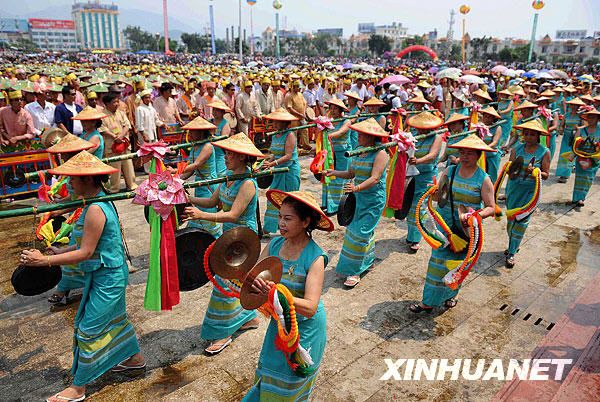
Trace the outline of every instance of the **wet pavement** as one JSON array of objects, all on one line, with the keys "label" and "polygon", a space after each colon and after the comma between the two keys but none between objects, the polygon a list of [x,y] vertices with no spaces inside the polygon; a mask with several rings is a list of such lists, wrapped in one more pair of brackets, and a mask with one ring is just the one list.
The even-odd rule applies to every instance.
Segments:
[{"label": "wet pavement", "polygon": [[[463,285],[456,308],[417,316],[407,311],[408,304],[420,299],[430,250],[424,242],[416,256],[406,253],[406,223],[383,219],[377,230],[376,265],[354,290],[345,290],[335,271],[344,232],[340,227],[331,234],[315,233],[315,239],[331,257],[326,271],[323,300],[328,316],[328,344],[313,396],[315,400],[488,401],[504,386],[504,381],[379,381],[387,368],[384,359],[421,358],[526,359],[600,269],[600,213],[600,186],[593,184],[585,207],[578,211],[565,204],[570,198],[574,180],[572,176],[568,184],[558,184],[553,177],[545,184],[541,204],[533,216],[513,269],[504,268],[504,251],[507,245],[505,222],[486,221],[485,226],[486,243],[480,262]],[[181,293],[181,303],[170,312],[148,312],[143,307],[148,260],[149,235],[141,207],[131,207],[130,201],[117,202],[133,261],[127,297],[129,315],[136,329],[148,366],[147,372],[137,375],[106,374],[88,388],[90,401],[200,400],[232,401],[241,399],[251,385],[267,322],[257,330],[242,333],[220,356],[208,357],[203,354],[204,343],[198,336],[211,289],[209,284],[195,291]],[[30,216],[0,221],[2,258],[0,262],[0,395],[2,400],[37,401],[60,390],[69,383],[73,323],[78,301],[61,308],[49,308],[46,299],[50,293],[33,297],[15,295],[9,280],[20,250],[31,245],[34,219]],[[303,172],[303,190],[313,191],[320,200],[320,187],[314,179]],[[265,208],[265,197],[261,197],[261,211]],[[310,161],[304,157],[302,164],[305,169]]]}]

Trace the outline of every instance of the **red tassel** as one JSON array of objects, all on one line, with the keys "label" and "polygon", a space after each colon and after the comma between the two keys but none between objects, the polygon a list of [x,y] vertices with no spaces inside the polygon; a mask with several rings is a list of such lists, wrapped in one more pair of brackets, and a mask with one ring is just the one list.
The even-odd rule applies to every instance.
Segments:
[{"label": "red tassel", "polygon": [[162,222],[161,227],[160,257],[161,263],[161,310],[171,310],[173,306],[179,304],[180,298],[179,292],[178,269],[175,238],[175,225],[176,223],[175,212],[171,212],[167,220]]},{"label": "red tassel", "polygon": [[390,189],[390,194],[388,194],[388,202],[387,207],[397,210],[403,209],[402,208],[404,193],[404,185],[406,178],[406,166],[408,158],[406,152],[400,152],[397,156],[395,168],[393,175],[392,182]]}]

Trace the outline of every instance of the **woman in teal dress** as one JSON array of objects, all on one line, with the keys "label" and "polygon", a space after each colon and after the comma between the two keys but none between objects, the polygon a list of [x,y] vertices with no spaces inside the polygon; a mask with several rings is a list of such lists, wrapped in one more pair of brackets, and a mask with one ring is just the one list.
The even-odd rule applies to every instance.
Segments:
[{"label": "woman in teal dress", "polygon": [[[513,178],[509,177],[506,189],[506,206],[507,210],[523,207],[531,200],[535,192],[535,180],[531,173],[535,167],[540,168],[541,172],[541,179],[545,180],[549,177],[550,161],[550,153],[548,149],[540,143],[540,135],[548,136],[548,131],[543,126],[541,120],[537,119],[515,126],[515,129],[522,130],[522,135],[524,142],[515,146],[511,152],[510,161],[514,161],[517,157],[522,157],[524,161],[524,165],[517,177]],[[523,219],[518,221],[517,220],[507,221],[507,230],[509,242],[508,248],[506,251],[506,259],[505,264],[507,268],[511,268],[515,265],[514,257],[519,250],[522,239],[530,221],[532,215],[529,215]],[[530,163],[533,158],[533,164]]]},{"label": "woman in teal dress", "polygon": [[501,137],[499,143],[499,147],[504,146],[508,141],[512,132],[514,111],[513,112],[514,104],[512,99],[513,94],[507,90],[503,90],[498,92],[499,99],[498,104],[498,112],[501,118],[506,121],[500,125],[502,132]]},{"label": "woman in teal dress", "polygon": [[[262,165],[266,168],[281,167],[289,167],[289,172],[273,176],[273,181],[270,188],[285,191],[298,191],[300,188],[300,165],[298,160],[297,141],[295,132],[285,132],[271,136],[271,143],[270,152],[272,156]],[[299,120],[299,119],[281,107],[273,112],[265,116],[265,119],[274,122],[273,130],[285,130],[290,126],[290,122]],[[278,224],[278,211],[272,204],[268,203],[265,213],[263,228],[264,233],[268,234],[277,232]]]},{"label": "woman in teal dress", "polygon": [[[54,265],[76,265],[85,274],[83,295],[74,322],[73,363],[71,372],[73,376],[73,384],[47,400],[52,402],[79,401],[85,399],[86,386],[109,370],[120,371],[145,368],[145,361],[141,355],[135,331],[127,317],[125,292],[128,282],[128,266],[126,262],[119,220],[115,207],[111,202],[96,202],[85,206],[72,234],[76,244],[55,251],[56,255],[46,256],[35,250],[23,250],[20,259],[21,263],[42,268]],[[82,151],[61,166],[50,170],[52,174],[72,176],[72,184],[76,195],[86,199],[104,195],[102,184],[115,169],[103,163],[87,151]]]},{"label": "woman in teal dress", "polygon": [[[550,112],[551,116],[550,122],[544,118],[546,124],[548,129],[549,135],[544,136],[542,144],[550,151],[550,161],[553,159],[556,149],[557,132],[560,121],[558,111],[554,111],[549,107],[551,106],[550,102],[552,99],[545,96],[542,96],[536,99],[536,103],[541,107],[545,107]],[[546,94],[552,91],[544,91]]]},{"label": "woman in teal dress", "polygon": [[[498,176],[498,172],[500,168],[501,152],[499,148],[499,144],[502,134],[502,128],[498,126],[494,128],[490,128],[490,135],[483,138],[484,142],[494,151],[485,152],[486,168],[486,172],[494,184]],[[494,124],[498,120],[500,119],[500,116],[493,107],[490,106],[481,110],[480,109],[481,118],[481,122],[488,127]]]},{"label": "woman in teal dress", "polygon": [[[362,100],[356,92],[352,91],[347,91],[343,94],[346,98],[348,105],[348,115],[351,116],[357,115],[361,112],[358,102]],[[352,150],[357,148],[358,144],[358,133],[353,130],[349,130],[348,133],[350,148]]]},{"label": "woman in teal dress", "polygon": [[[312,238],[311,232],[315,229],[331,232],[335,227],[320,209],[318,203],[311,194],[299,191],[286,193],[278,190],[268,190],[267,195],[268,200],[280,209],[279,216],[280,237],[275,237],[263,251],[262,257],[273,256],[279,257],[283,264],[283,274],[281,283],[289,289],[294,298],[301,347],[308,351],[313,362],[308,375],[304,377],[297,374],[291,369],[284,354],[275,347],[275,338],[278,331],[277,323],[271,318],[265,337],[260,355],[253,386],[242,401],[308,401],[315,382],[326,345],[326,315],[321,298],[325,268],[328,262],[328,256]],[[256,292],[267,294],[274,283],[257,278],[252,286]]]},{"label": "woman in teal dress", "polygon": [[[344,285],[350,287],[356,286],[360,281],[361,275],[373,265],[375,258],[375,229],[379,222],[386,204],[386,170],[389,159],[387,151],[381,149],[380,151],[367,153],[354,157],[348,170],[346,171],[331,170],[326,172],[328,176],[332,175],[354,181],[348,182],[345,191],[354,193],[356,200],[356,207],[352,221],[346,229],[342,248],[336,269],[337,273],[346,277]],[[352,129],[358,132],[359,146],[364,147],[372,146],[382,138],[388,137],[388,133],[382,129],[375,119],[370,118],[362,122],[353,124]]]},{"label": "woman in teal dress", "polygon": [[466,135],[458,136],[458,134],[466,131],[466,122],[471,118],[468,116],[455,113],[448,118],[444,124],[448,130],[449,137],[446,145],[444,148],[443,155],[441,159],[446,161],[446,167],[457,164],[459,155],[457,149],[450,146],[463,139]]},{"label": "woman in teal dress", "polygon": [[[514,108],[514,112],[518,112],[519,117],[516,122],[516,125],[522,124],[523,120],[527,119],[533,116],[534,113],[538,106],[538,105],[531,102],[526,100]],[[508,153],[516,143],[520,141],[520,139],[517,130],[512,130],[510,139],[506,145],[500,146],[502,150]]]},{"label": "woman in teal dress", "polygon": [[[47,299],[49,303],[57,305],[64,305],[68,304],[70,291],[83,288],[85,284],[84,277],[84,272],[80,270],[76,264],[70,264],[61,266],[62,275],[60,281],[57,285],[57,290]],[[68,134],[60,140],[60,142],[46,149],[47,152],[52,155],[60,155],[60,160],[64,163],[81,151],[93,149],[94,144],[72,134]],[[68,193],[66,197],[58,200],[72,200],[77,197],[71,185],[71,177],[66,177],[66,181],[65,185]],[[76,209],[74,208],[50,212],[50,218],[55,218],[72,212]],[[68,247],[72,247],[76,244],[73,236],[70,236]],[[51,247],[57,253],[59,248]]]},{"label": "woman in teal dress", "polygon": [[[225,114],[233,112],[222,100],[217,99],[207,105],[213,109],[213,122],[216,127],[215,136],[229,136],[231,133],[231,128],[229,122],[225,117]],[[224,151],[218,147],[214,149],[216,172],[219,178],[226,175],[227,169],[225,164]]]},{"label": "woman in teal dress", "polygon": [[[352,120],[348,119],[344,119],[334,124],[334,129],[323,131],[323,138],[328,137],[333,148],[335,170],[347,171],[352,159],[347,157],[343,154],[350,149],[349,130]],[[347,181],[341,178],[337,178],[330,180],[329,184],[323,182],[322,189],[322,206],[326,212],[330,215],[337,213],[339,202],[344,192],[344,188]],[[329,109],[329,116],[332,120],[342,118],[343,112],[348,110],[341,100],[335,98],[328,101]]]},{"label": "woman in teal dress", "polygon": [[[438,159],[443,140],[440,135],[428,135],[427,137],[418,141],[416,145],[416,151],[415,156],[408,159],[407,163],[414,166],[418,169],[419,174],[411,177],[415,182],[414,196],[407,220],[408,231],[406,241],[409,247],[410,252],[415,253],[419,250],[422,237],[415,224],[415,212],[417,203],[419,199],[428,189],[429,185],[433,183],[433,178],[437,176],[438,171],[437,166]],[[430,112],[423,112],[409,118],[407,121],[408,126],[417,131],[415,135],[426,135],[437,129],[444,123],[442,119]]]},{"label": "woman in teal dress", "polygon": [[[188,164],[181,175],[181,179],[185,180],[195,174],[195,181],[213,179],[217,178],[215,158],[215,149],[211,143],[206,143],[197,145],[189,149]],[[210,136],[210,132],[216,128],[213,124],[199,116],[194,119],[181,128],[188,130],[190,142],[205,140]],[[222,234],[222,224],[213,221],[201,220],[192,220],[188,222],[187,228],[198,228],[204,230],[216,238]],[[195,187],[193,195],[197,198],[210,198],[217,189],[217,185]],[[201,209],[205,212],[210,213],[217,213],[217,208],[215,207]],[[169,168],[172,174],[176,173],[178,169]]]},{"label": "woman in teal dress", "polygon": [[[363,103],[363,107],[365,107],[368,114],[375,114],[380,112],[380,108],[386,105],[386,103],[376,97],[373,97]],[[387,121],[386,116],[383,115],[374,117],[380,126],[385,130],[387,125]],[[366,119],[366,117],[356,119],[356,123]]]},{"label": "woman in teal dress", "polygon": [[83,131],[81,138],[92,143],[93,147],[87,151],[101,160],[104,156],[104,141],[103,137],[98,130],[102,125],[102,118],[106,117],[105,113],[100,112],[95,109],[88,106],[84,109],[76,116],[71,118],[74,120],[80,120],[82,125]]},{"label": "woman in teal dress", "polygon": [[[190,197],[190,202],[198,207],[187,207],[184,212],[184,220],[203,220],[218,223],[223,223],[223,232],[238,226],[246,226],[257,232],[256,214],[258,198],[258,187],[255,179],[245,179],[221,184],[209,198],[202,198]],[[232,335],[239,330],[245,330],[257,328],[259,322],[255,312],[246,310],[242,308],[238,298],[226,296],[214,287],[211,296],[202,326],[201,337],[212,342],[205,350],[210,355],[219,353],[232,342]],[[254,159],[265,157],[245,134],[239,133],[224,140],[215,142],[214,146],[221,147],[225,152],[225,160],[228,171],[232,174],[242,174],[250,172],[250,167]],[[216,212],[206,212],[198,208],[216,208],[219,202],[222,206],[222,211]],[[230,290],[225,280],[215,275],[215,278],[225,290]]]},{"label": "woman in teal dress", "polygon": [[469,102],[463,91],[459,89],[455,89],[452,93],[453,104],[453,108],[450,110],[454,113],[464,115],[470,115],[470,111],[468,105]]},{"label": "woman in teal dress", "polygon": [[[584,206],[584,202],[600,166],[600,159],[596,158],[584,158],[576,155],[575,162],[575,181],[572,200],[575,205],[579,207]],[[576,137],[581,137],[585,139],[589,139],[589,142],[585,142],[579,149],[589,154],[594,154],[598,153],[597,144],[600,143],[600,132],[598,129],[598,121],[600,113],[596,108],[583,114],[582,118],[585,122],[584,126],[579,128]]]},{"label": "woman in teal dress", "polygon": [[[441,174],[440,181],[446,175],[450,184],[449,192],[453,201],[448,203],[442,208],[436,207],[437,211],[448,225],[455,228],[452,232],[461,231],[460,227],[466,224],[466,217],[459,212],[459,206],[469,207],[479,211],[479,215],[483,218],[493,216],[495,209],[493,184],[486,173],[479,167],[477,163],[483,151],[490,151],[489,147],[475,134],[470,136],[451,146],[459,149],[460,161],[458,165],[451,166]],[[467,253],[466,249],[459,253],[454,253],[449,247],[432,250],[424,285],[422,302],[409,305],[409,310],[415,313],[430,311],[435,307],[443,306],[450,309],[455,306],[457,302],[456,297],[460,288],[453,290],[444,284],[443,279],[450,269],[447,263],[454,260],[464,260]],[[437,201],[438,193],[433,198]]]},{"label": "woman in teal dress", "polygon": [[586,104],[581,99],[577,98],[574,98],[566,102],[567,106],[567,112],[565,116],[565,127],[561,144],[556,172],[556,175],[559,183],[566,183],[572,172],[574,166],[574,162],[564,157],[572,150],[572,147],[577,128],[580,122],[580,118],[577,112],[578,108]]}]

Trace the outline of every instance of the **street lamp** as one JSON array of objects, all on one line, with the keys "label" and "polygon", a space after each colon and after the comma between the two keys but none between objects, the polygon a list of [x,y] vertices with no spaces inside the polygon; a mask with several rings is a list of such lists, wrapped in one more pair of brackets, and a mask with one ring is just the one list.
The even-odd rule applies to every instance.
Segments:
[{"label": "street lamp", "polygon": [[[528,55],[528,63],[530,63],[532,58],[533,50],[533,49],[535,45],[535,36],[537,25],[538,17],[539,13],[538,15],[537,11],[534,15],[532,30],[531,38],[530,43]],[[541,0],[534,0],[532,3],[532,7],[533,7],[535,11],[540,10],[544,7],[545,3]]]},{"label": "street lamp", "polygon": [[276,58],[279,59],[280,57],[280,45],[279,26],[279,13],[278,11],[282,8],[282,4],[281,0],[274,0],[273,3],[273,7],[276,11]]},{"label": "street lamp", "polygon": [[462,29],[462,63],[464,64],[466,61],[465,43],[466,27],[465,29],[466,23],[466,16],[470,11],[470,7],[467,5],[461,5],[459,9],[459,13],[463,14]]}]

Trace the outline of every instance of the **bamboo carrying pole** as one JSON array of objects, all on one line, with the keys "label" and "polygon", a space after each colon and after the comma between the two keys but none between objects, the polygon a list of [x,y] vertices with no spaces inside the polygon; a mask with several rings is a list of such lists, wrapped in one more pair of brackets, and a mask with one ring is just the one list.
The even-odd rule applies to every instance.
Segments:
[{"label": "bamboo carrying pole", "polygon": [[[74,200],[52,204],[47,204],[39,206],[27,207],[4,211],[0,211],[0,219],[30,215],[66,209],[76,208],[96,202],[103,202],[130,199],[135,197],[135,191],[129,191],[127,192],[117,193],[85,199]],[[214,179],[210,179],[187,183],[183,183],[185,188],[193,188],[207,186],[232,181],[242,180],[248,178],[254,178],[289,172],[289,168],[285,167],[280,168],[272,168],[264,171],[230,175]]]},{"label": "bamboo carrying pole", "polygon": [[[167,148],[171,151],[175,151],[181,149],[190,148],[194,146],[217,141],[222,140],[227,138],[227,136],[217,136],[198,141],[191,142],[173,145]],[[133,159],[137,157],[137,153],[133,153],[123,154],[101,159],[101,161],[105,163],[109,163],[121,161],[129,159]],[[48,170],[41,170],[33,172],[25,173],[25,178],[29,180],[37,178],[39,174],[45,174]]]}]

